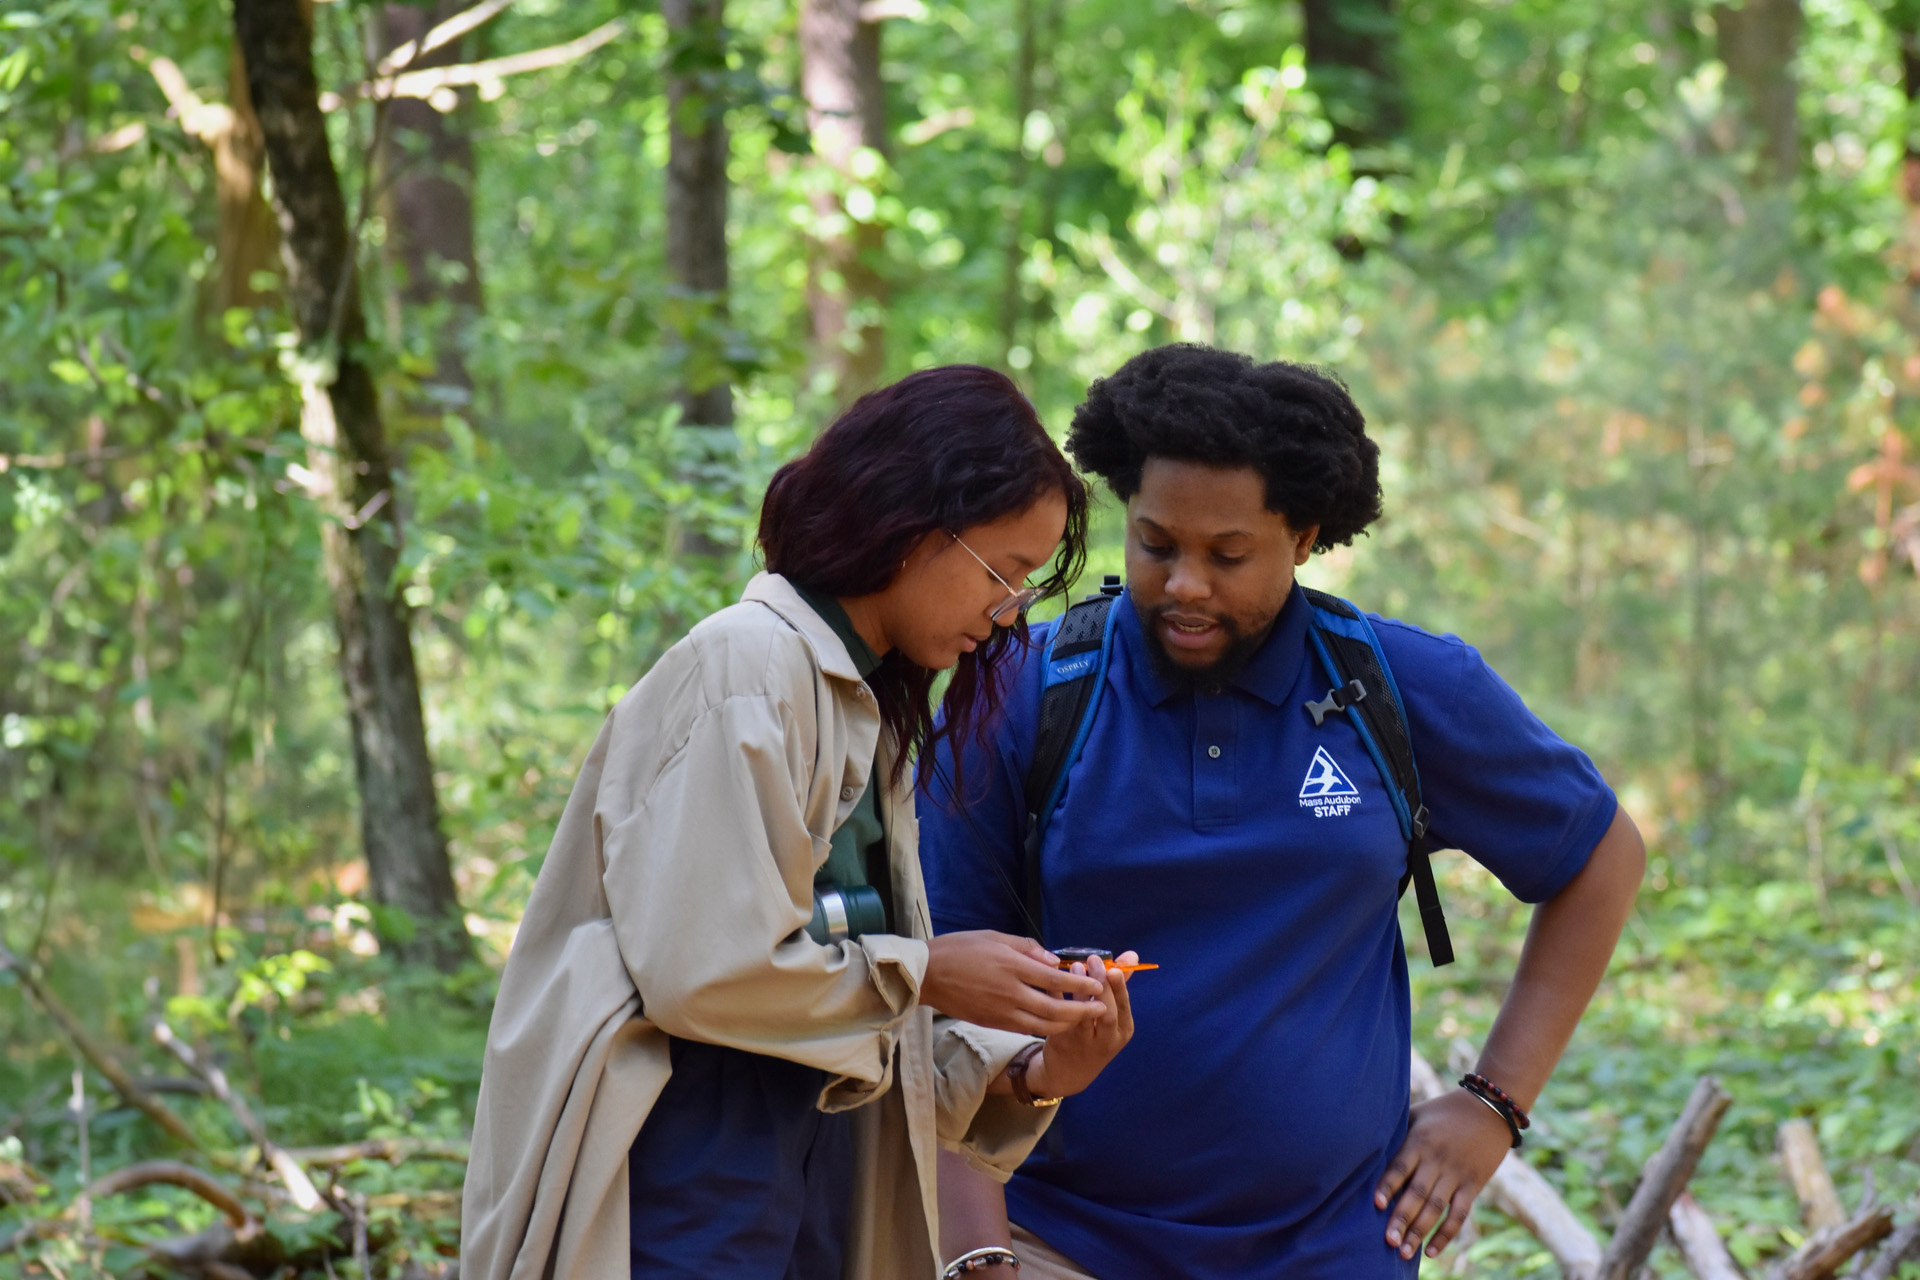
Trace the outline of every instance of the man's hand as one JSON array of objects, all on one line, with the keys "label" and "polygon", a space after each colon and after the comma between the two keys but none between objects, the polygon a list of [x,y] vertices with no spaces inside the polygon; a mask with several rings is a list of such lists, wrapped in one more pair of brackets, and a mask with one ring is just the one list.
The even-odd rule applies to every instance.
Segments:
[{"label": "man's hand", "polygon": [[[1090,976],[1104,985],[1096,1006],[1103,1010],[1098,1018],[1050,1037],[1028,1068],[1027,1083],[1031,1092],[1040,1097],[1064,1097],[1083,1091],[1130,1040],[1134,1030],[1126,972],[1105,966],[1097,956],[1084,965]],[[1116,965],[1137,963],[1138,954],[1129,951],[1116,958]],[[1073,967],[1077,972],[1084,967],[1076,963]]]},{"label": "man's hand", "polygon": [[1099,998],[1105,985],[1096,978],[1060,970],[1057,958],[1032,939],[985,930],[944,934],[928,941],[929,961],[920,988],[920,1002],[947,1015],[982,1026],[1045,1038],[1099,1019],[1105,1010]]},{"label": "man's hand", "polygon": [[1426,1248],[1426,1257],[1436,1257],[1462,1230],[1474,1201],[1510,1149],[1512,1135],[1501,1117],[1477,1098],[1461,1089],[1412,1107],[1407,1137],[1375,1189],[1375,1206],[1383,1210],[1393,1203],[1385,1238],[1405,1258],[1412,1259],[1437,1222],[1441,1225]]}]

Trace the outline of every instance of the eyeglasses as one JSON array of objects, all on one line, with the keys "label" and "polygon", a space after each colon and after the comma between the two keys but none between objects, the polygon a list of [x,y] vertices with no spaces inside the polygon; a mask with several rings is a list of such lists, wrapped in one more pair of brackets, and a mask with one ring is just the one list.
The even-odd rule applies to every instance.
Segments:
[{"label": "eyeglasses", "polygon": [[999,585],[1009,593],[1007,599],[988,614],[994,625],[1011,627],[1044,593],[1044,589],[1037,587],[1013,588],[955,533],[950,536],[989,573]]}]

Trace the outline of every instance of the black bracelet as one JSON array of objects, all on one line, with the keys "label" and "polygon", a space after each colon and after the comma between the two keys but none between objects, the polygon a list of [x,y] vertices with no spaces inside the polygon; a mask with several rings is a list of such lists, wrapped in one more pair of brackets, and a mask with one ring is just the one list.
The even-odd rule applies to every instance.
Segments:
[{"label": "black bracelet", "polygon": [[1503,1119],[1511,1134],[1511,1148],[1517,1149],[1522,1146],[1522,1130],[1530,1126],[1530,1118],[1506,1092],[1479,1074],[1471,1073],[1460,1079],[1459,1086],[1477,1098]]}]

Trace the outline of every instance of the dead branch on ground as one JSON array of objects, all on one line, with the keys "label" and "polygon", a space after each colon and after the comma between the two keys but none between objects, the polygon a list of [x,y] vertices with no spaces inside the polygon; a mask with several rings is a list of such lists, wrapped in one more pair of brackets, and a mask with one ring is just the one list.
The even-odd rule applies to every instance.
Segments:
[{"label": "dead branch on ground", "polygon": [[1893,1280],[1902,1264],[1909,1261],[1920,1262],[1920,1204],[1915,1204],[1915,1218],[1902,1226],[1891,1235],[1879,1252],[1860,1274],[1859,1280]]},{"label": "dead branch on ground", "polygon": [[[1567,1280],[1627,1279],[1640,1273],[1663,1231],[1695,1280],[1745,1280],[1708,1213],[1685,1189],[1731,1100],[1711,1075],[1700,1081],[1658,1152],[1648,1161],[1636,1190],[1605,1249],[1554,1189],[1514,1151],[1509,1153],[1482,1192],[1482,1201],[1509,1216],[1548,1248]],[[1920,1204],[1913,1220],[1897,1225],[1893,1210],[1873,1205],[1871,1189],[1856,1215],[1847,1220],[1809,1125],[1801,1120],[1781,1126],[1782,1163],[1810,1224],[1837,1213],[1840,1219],[1819,1227],[1794,1253],[1774,1266],[1766,1280],[1827,1280],[1883,1239],[1887,1243],[1871,1261],[1854,1270],[1859,1280],[1893,1280],[1903,1262],[1920,1261]],[[1442,1095],[1447,1086],[1416,1049],[1411,1062],[1411,1095],[1416,1103]],[[1454,1066],[1472,1059],[1472,1045],[1453,1045]]]},{"label": "dead branch on ground", "polygon": [[200,1143],[192,1131],[179,1116],[140,1085],[117,1060],[111,1049],[88,1030],[80,1021],[43,983],[33,969],[0,942],[0,969],[13,972],[31,997],[68,1038],[76,1050],[106,1078],[120,1096],[155,1122],[161,1129],[186,1146],[199,1150]]},{"label": "dead branch on ground", "polygon": [[1891,1208],[1869,1206],[1851,1220],[1816,1232],[1792,1255],[1769,1273],[1769,1280],[1827,1280],[1857,1253],[1892,1234],[1894,1227]]},{"label": "dead branch on ground", "polygon": [[1683,1191],[1669,1212],[1668,1227],[1673,1243],[1691,1274],[1699,1280],[1746,1280],[1730,1255],[1711,1218],[1690,1193]]},{"label": "dead branch on ground", "polygon": [[470,1144],[407,1138],[387,1138],[344,1144],[289,1149],[288,1153],[304,1165],[315,1167],[335,1167],[358,1161],[382,1161],[396,1165],[408,1159],[419,1159],[464,1163],[469,1159]]},{"label": "dead branch on ground", "polygon": [[1839,1226],[1846,1221],[1846,1214],[1823,1158],[1811,1124],[1804,1118],[1795,1118],[1782,1123],[1778,1132],[1778,1144],[1783,1166],[1802,1209],[1803,1219],[1809,1228],[1816,1231]]},{"label": "dead branch on ground", "polygon": [[1694,1172],[1732,1098],[1712,1075],[1701,1078],[1666,1140],[1645,1167],[1641,1179],[1603,1255],[1598,1280],[1629,1280],[1648,1257],[1667,1221],[1670,1210]]},{"label": "dead branch on ground", "polygon": [[176,1036],[164,1020],[155,1018],[152,1032],[154,1039],[206,1084],[218,1099],[227,1106],[241,1126],[259,1147],[263,1157],[279,1176],[296,1206],[303,1211],[311,1212],[320,1207],[322,1198],[298,1160],[271,1140],[263,1125],[242,1098],[234,1093],[223,1071],[213,1062],[203,1062],[193,1050]]}]

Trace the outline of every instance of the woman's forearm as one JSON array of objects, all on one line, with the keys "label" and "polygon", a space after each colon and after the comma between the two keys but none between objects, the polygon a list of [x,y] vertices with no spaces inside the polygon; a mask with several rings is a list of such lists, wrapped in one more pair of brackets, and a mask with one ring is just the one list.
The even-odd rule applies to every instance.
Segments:
[{"label": "woman's forearm", "polygon": [[1646,851],[1637,828],[1622,808],[1593,851],[1586,866],[1564,889],[1535,910],[1516,975],[1480,1056],[1478,1071],[1514,1097],[1523,1109],[1531,1109],[1557,1063],[1605,972],[1645,871]]}]

